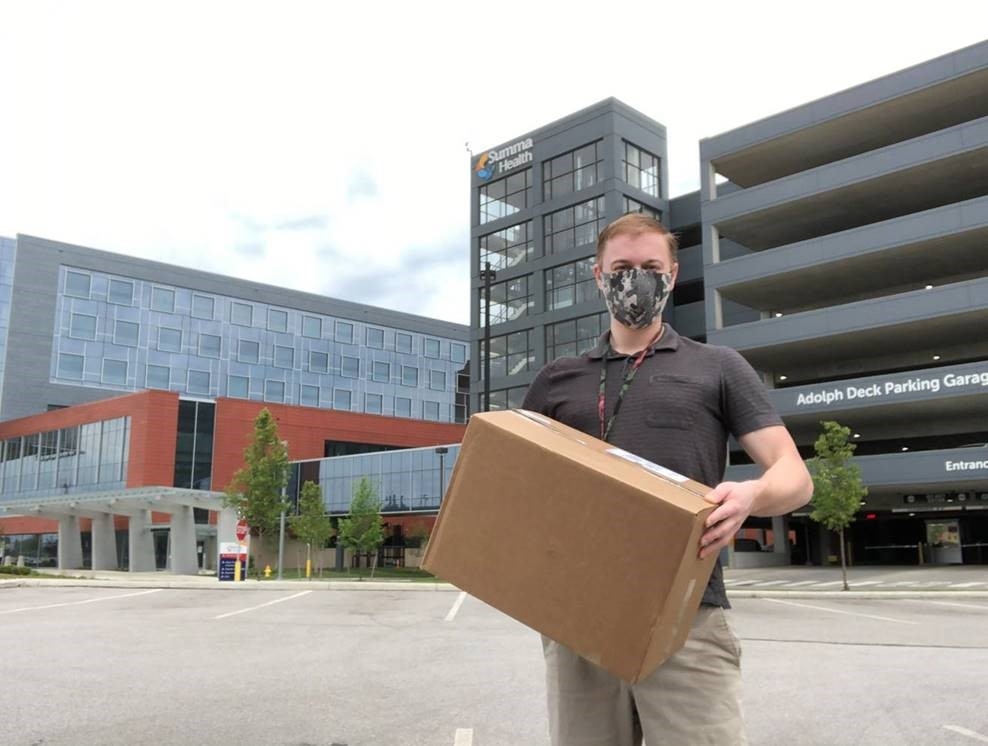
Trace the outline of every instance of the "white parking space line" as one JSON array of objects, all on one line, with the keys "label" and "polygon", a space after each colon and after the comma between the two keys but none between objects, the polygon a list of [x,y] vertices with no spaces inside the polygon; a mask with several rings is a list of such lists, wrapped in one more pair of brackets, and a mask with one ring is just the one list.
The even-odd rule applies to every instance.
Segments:
[{"label": "white parking space line", "polygon": [[214,619],[221,619],[252,611],[303,596],[313,592],[309,590],[308,590],[288,596],[276,599],[265,603],[216,616]]},{"label": "white parking space line", "polygon": [[975,609],[983,611],[988,611],[988,605],[967,604],[954,602],[940,601],[929,601],[929,603],[937,605],[955,607]]},{"label": "white parking space line", "polygon": [[878,584],[882,582],[874,579],[869,581],[849,581],[849,586],[854,588]]},{"label": "white parking space line", "polygon": [[770,602],[799,607],[846,615],[873,619],[883,621],[908,624],[920,624],[916,621],[897,619],[882,616],[866,614],[859,612],[852,612],[813,605],[794,602],[771,598],[761,599]]},{"label": "white parking space line", "polygon": [[[444,621],[448,622],[453,620],[460,609],[465,600],[467,595],[466,592],[461,591],[453,605],[445,617]],[[472,738],[472,730],[471,732],[471,740]]]},{"label": "white parking space line", "polygon": [[455,732],[454,741],[454,746],[472,746],[473,740],[473,729],[461,728],[457,728]]},{"label": "white parking space line", "polygon": [[0,614],[9,614],[34,610],[38,610],[94,603],[103,601],[107,601],[137,596],[159,592],[164,589],[159,588],[130,593],[111,596],[105,596],[78,601],[58,603],[38,606],[26,607],[0,611]]},{"label": "white parking space line", "polygon": [[966,736],[974,740],[984,743],[988,743],[988,736],[986,736],[963,727],[954,725],[944,725],[943,729],[950,731]]},{"label": "white parking space line", "polygon": [[959,583],[952,584],[948,587],[952,588],[968,588],[976,586],[985,585],[986,583],[982,581],[977,582]]},{"label": "white parking space line", "polygon": [[731,580],[729,581],[725,581],[725,585],[729,584],[732,586],[736,586],[751,585],[760,581],[754,580]]},{"label": "white parking space line", "polygon": [[759,583],[759,587],[767,587],[774,586],[782,584],[786,584],[788,581],[784,580],[772,580]]},{"label": "white parking space line", "polygon": [[839,585],[843,585],[843,580],[839,580],[835,581],[825,582],[820,583],[816,583],[813,587],[819,587],[819,588]]},{"label": "white parking space line", "polygon": [[812,580],[805,580],[791,583],[788,587],[792,588],[795,587],[809,585],[816,583],[818,581]]}]

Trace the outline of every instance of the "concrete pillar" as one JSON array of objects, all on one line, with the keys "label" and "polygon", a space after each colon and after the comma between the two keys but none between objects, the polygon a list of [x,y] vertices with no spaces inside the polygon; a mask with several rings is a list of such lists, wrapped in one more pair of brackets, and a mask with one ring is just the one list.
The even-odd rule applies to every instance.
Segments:
[{"label": "concrete pillar", "polygon": [[207,536],[204,541],[202,569],[207,570],[217,570],[218,558],[218,546],[216,541],[216,537],[211,536]]},{"label": "concrete pillar", "polygon": [[235,508],[223,508],[218,514],[216,539],[218,543],[227,543],[236,542],[236,525],[238,521],[238,516]]},{"label": "concrete pillar", "polygon": [[92,570],[116,570],[118,566],[117,559],[114,520],[113,514],[104,513],[92,518]]},{"label": "concrete pillar", "polygon": [[172,573],[198,575],[198,557],[196,549],[196,533],[193,508],[189,506],[179,506],[171,515],[169,542],[169,566]]},{"label": "concrete pillar", "polygon": [[78,516],[64,516],[59,518],[58,545],[58,569],[65,570],[82,568],[82,556],[81,535]]},{"label": "concrete pillar", "polygon": [[143,510],[133,515],[129,518],[128,540],[129,572],[154,572],[156,568],[153,537],[150,528],[152,518],[150,510]]},{"label": "concrete pillar", "polygon": [[789,558],[789,549],[788,534],[789,524],[787,516],[776,516],[772,518],[772,526],[774,541],[774,552],[784,554]]}]

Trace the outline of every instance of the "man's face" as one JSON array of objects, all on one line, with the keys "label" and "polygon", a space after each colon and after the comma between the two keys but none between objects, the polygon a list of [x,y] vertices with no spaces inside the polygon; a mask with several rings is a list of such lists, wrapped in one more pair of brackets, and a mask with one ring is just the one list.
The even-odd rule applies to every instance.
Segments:
[{"label": "man's face", "polygon": [[671,252],[665,236],[654,232],[648,232],[637,235],[622,234],[610,239],[605,246],[600,261],[594,264],[593,271],[598,287],[604,291],[602,273],[608,273],[635,268],[671,274],[673,287],[678,273],[678,264],[673,262]]}]

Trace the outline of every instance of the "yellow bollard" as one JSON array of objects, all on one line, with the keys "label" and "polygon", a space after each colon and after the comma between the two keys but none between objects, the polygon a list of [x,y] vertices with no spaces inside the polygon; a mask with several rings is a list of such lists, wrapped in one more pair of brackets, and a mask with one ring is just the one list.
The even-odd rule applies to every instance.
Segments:
[{"label": "yellow bollard", "polygon": [[235,562],[234,573],[234,580],[237,582],[241,581],[242,571],[241,561],[238,558]]},{"label": "yellow bollard", "polygon": [[307,558],[306,563],[306,578],[309,579],[311,578],[311,560]]},{"label": "yellow bollard", "polygon": [[271,574],[272,570],[269,564],[265,566],[264,573],[265,578],[269,578]]}]

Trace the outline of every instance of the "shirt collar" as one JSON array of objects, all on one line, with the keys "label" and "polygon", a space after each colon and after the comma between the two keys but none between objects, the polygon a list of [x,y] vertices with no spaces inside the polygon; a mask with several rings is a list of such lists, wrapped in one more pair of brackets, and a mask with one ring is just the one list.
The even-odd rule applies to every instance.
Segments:
[{"label": "shirt collar", "polygon": [[[652,356],[656,351],[663,350],[676,351],[679,346],[679,335],[669,324],[664,322],[663,326],[664,330],[658,341],[650,347],[646,353],[646,357]],[[609,346],[610,331],[606,330],[598,339],[597,345],[586,354],[591,359],[602,359]],[[609,359],[621,358],[629,356],[611,350]]]}]

